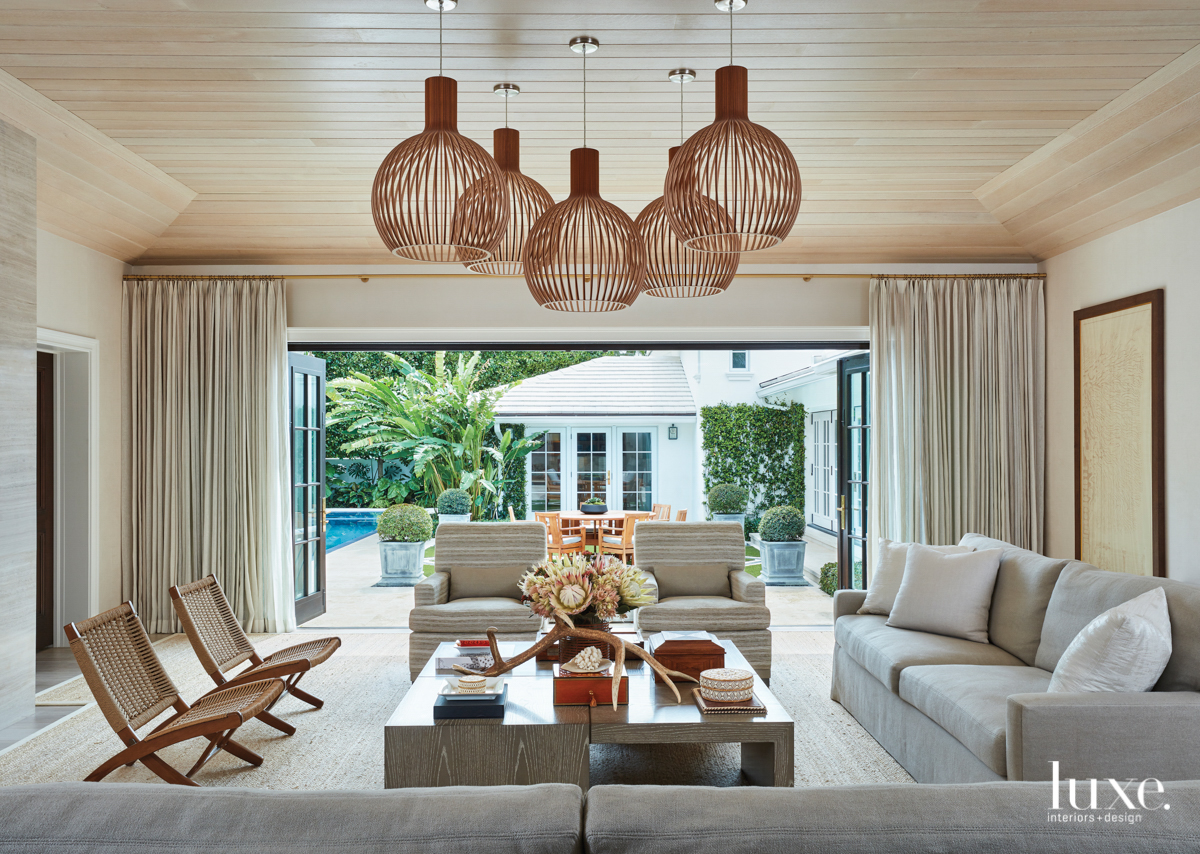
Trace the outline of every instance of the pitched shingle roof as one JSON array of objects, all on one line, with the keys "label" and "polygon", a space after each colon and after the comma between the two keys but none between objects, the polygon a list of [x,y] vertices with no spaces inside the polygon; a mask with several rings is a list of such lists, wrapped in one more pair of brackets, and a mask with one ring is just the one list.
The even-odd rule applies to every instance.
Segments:
[{"label": "pitched shingle roof", "polygon": [[684,417],[697,415],[697,408],[681,363],[678,359],[637,356],[609,356],[596,359],[527,379],[502,397],[496,407],[498,420],[553,416],[628,416],[635,415]]}]

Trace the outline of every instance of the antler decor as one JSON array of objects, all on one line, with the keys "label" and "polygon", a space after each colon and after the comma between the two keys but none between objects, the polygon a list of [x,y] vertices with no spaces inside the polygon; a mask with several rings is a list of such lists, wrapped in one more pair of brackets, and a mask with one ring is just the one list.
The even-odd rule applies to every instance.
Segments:
[{"label": "antler decor", "polygon": [[453,666],[455,670],[462,673],[492,677],[509,672],[567,636],[593,641],[608,642],[616,652],[613,667],[613,709],[617,709],[619,688],[627,650],[643,660],[662,677],[675,696],[677,703],[681,702],[681,695],[670,677],[693,682],[698,682],[694,677],[665,667],[656,661],[650,653],[608,632],[595,629],[570,627],[557,614],[554,618],[555,624],[548,634],[529,648],[510,659],[506,660],[501,656],[496,636],[497,628],[488,628],[487,633],[494,664],[484,671],[477,671],[458,665]]}]

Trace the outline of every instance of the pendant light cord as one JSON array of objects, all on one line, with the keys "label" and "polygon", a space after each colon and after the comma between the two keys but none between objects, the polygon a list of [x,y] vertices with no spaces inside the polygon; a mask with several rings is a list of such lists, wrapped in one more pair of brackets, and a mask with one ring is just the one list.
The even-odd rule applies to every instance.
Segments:
[{"label": "pendant light cord", "polygon": [[732,0],[729,1],[729,37],[730,59],[729,63],[732,67],[734,63],[734,48],[733,25],[734,4]]},{"label": "pendant light cord", "polygon": [[443,4],[439,4],[439,76],[443,76],[443,7],[442,9]]},{"label": "pendant light cord", "polygon": [[509,113],[508,105],[509,97],[505,96],[504,100],[505,106],[505,128],[508,129],[509,127],[509,120],[508,111]]},{"label": "pendant light cord", "polygon": [[684,81],[682,78],[679,83],[680,87],[680,145],[684,145]]},{"label": "pendant light cord", "polygon": [[586,70],[587,46],[585,45],[582,53],[583,61],[583,147],[587,148],[587,83]]}]

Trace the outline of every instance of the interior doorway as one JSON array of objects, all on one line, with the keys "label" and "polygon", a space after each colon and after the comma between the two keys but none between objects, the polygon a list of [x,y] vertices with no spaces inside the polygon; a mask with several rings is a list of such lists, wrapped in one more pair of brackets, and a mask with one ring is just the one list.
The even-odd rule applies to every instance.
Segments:
[{"label": "interior doorway", "polygon": [[36,649],[40,651],[54,645],[55,629],[55,484],[56,478],[55,355],[45,352],[37,352],[36,455]]}]

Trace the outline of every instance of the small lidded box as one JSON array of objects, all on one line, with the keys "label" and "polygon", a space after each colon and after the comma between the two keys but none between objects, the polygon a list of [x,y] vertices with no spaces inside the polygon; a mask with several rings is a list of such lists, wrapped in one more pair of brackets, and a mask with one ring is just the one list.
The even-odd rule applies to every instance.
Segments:
[{"label": "small lidded box", "polygon": [[[664,631],[653,635],[647,640],[646,648],[660,664],[669,669],[677,671],[698,679],[703,671],[723,668],[725,664],[725,649],[710,632],[698,631]],[[655,672],[655,682],[662,683],[662,678]]]},{"label": "small lidded box", "polygon": [[750,700],[753,696],[753,675],[749,670],[721,668],[706,670],[699,675],[701,697],[707,700],[718,702],[742,702]]}]

